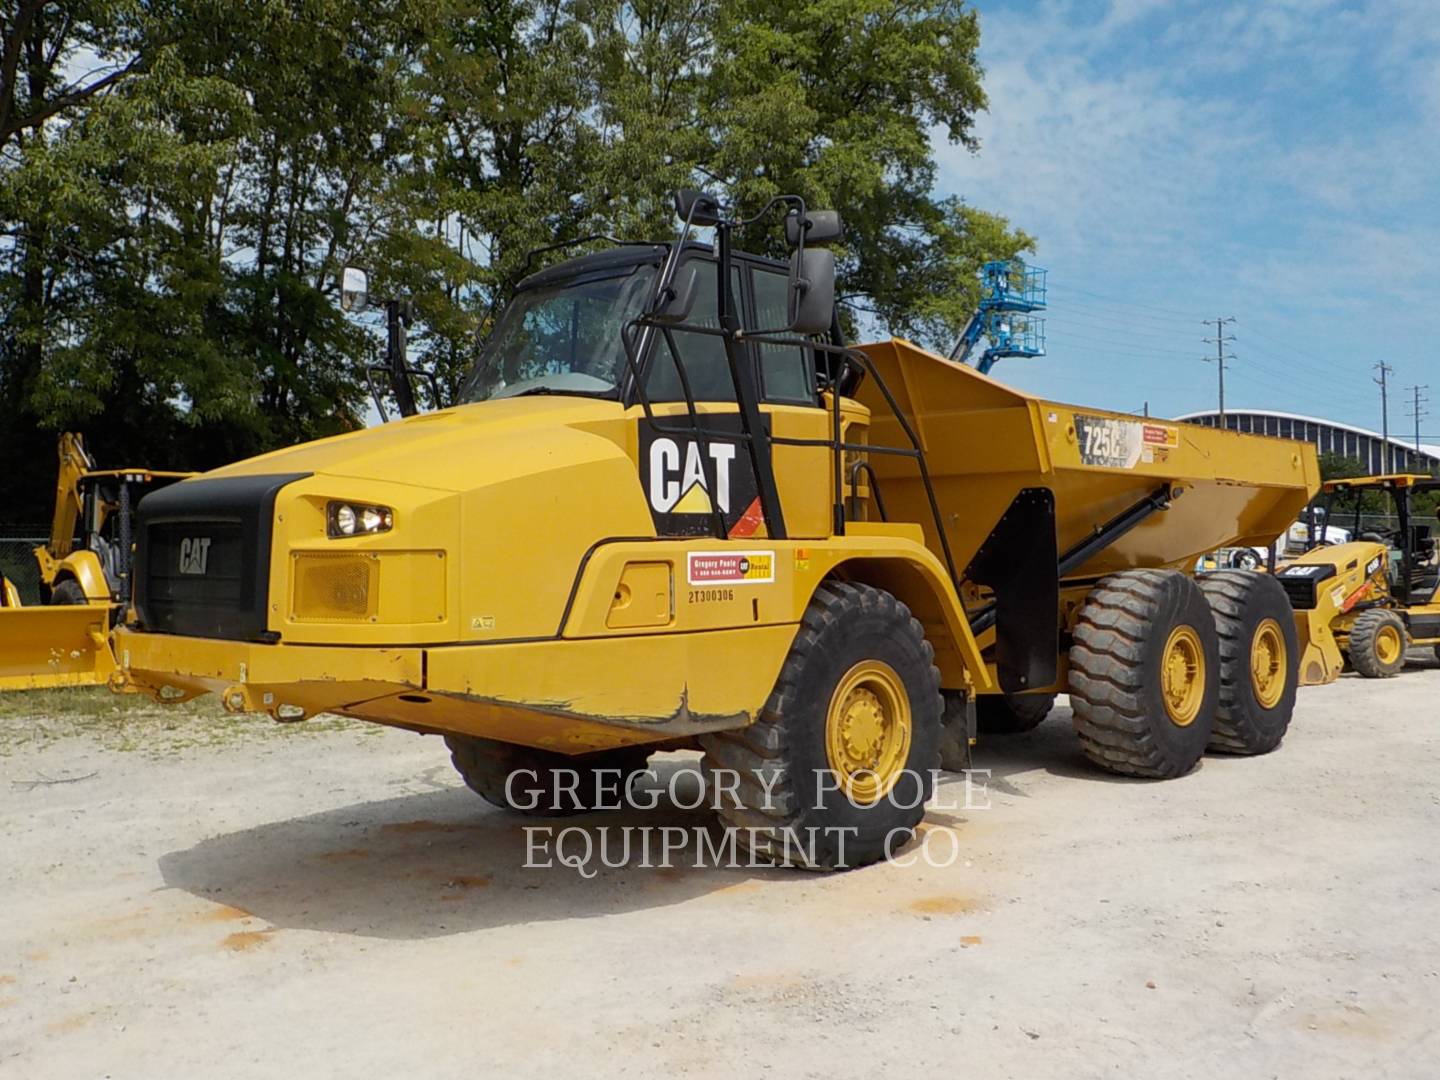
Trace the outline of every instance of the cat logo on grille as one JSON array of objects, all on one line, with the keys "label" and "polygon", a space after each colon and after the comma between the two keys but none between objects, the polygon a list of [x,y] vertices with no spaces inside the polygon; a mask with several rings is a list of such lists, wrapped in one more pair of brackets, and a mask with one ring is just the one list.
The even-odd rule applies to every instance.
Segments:
[{"label": "cat logo on grille", "polygon": [[211,542],[210,537],[195,537],[181,539],[179,551],[179,573],[190,575],[203,575],[207,572],[208,558]]}]

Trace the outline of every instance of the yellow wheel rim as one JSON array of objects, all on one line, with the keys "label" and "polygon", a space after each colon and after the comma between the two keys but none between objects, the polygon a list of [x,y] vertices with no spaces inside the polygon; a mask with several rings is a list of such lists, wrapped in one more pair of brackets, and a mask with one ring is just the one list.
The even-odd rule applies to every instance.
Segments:
[{"label": "yellow wheel rim", "polygon": [[864,660],[853,666],[841,679],[832,696],[827,713],[826,744],[828,764],[838,778],[840,789],[855,803],[873,803],[889,793],[905,769],[912,735],[912,714],[903,683],[893,668],[878,660]]},{"label": "yellow wheel rim", "polygon": [[1188,626],[1178,626],[1171,632],[1162,654],[1162,695],[1168,718],[1177,726],[1184,727],[1190,725],[1198,715],[1205,695],[1205,661],[1203,647],[1197,631]]},{"label": "yellow wheel rim", "polygon": [[1272,709],[1278,704],[1286,688],[1288,654],[1283,633],[1278,623],[1273,619],[1266,618],[1259,626],[1252,640],[1251,659],[1252,686],[1258,703],[1264,709]]},{"label": "yellow wheel rim", "polygon": [[1376,655],[1382,664],[1388,666],[1397,662],[1403,652],[1403,640],[1397,628],[1392,625],[1385,625],[1380,628],[1376,635],[1375,642]]}]

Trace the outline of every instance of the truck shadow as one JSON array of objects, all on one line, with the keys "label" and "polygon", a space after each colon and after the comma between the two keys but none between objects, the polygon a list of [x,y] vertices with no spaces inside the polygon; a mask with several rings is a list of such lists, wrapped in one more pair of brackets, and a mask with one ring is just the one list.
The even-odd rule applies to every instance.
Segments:
[{"label": "truck shadow", "polygon": [[1401,672],[1401,676],[1408,672],[1423,670],[1440,670],[1440,654],[1437,654],[1436,649],[1431,647],[1416,647],[1409,650],[1406,655],[1406,668]]},{"label": "truck shadow", "polygon": [[[657,779],[644,784],[645,798],[656,797],[655,809],[627,809],[562,818],[524,818],[498,810],[462,787],[363,803],[222,835],[160,857],[159,869],[167,886],[241,910],[278,928],[316,930],[387,939],[425,939],[514,924],[609,915],[671,905],[726,890],[754,888],[754,880],[778,883],[810,877],[795,871],[745,865],[716,867],[712,852],[721,835],[707,807],[685,808],[702,797],[692,762],[660,761]],[[665,828],[687,831],[687,844],[662,857]],[[588,855],[584,876],[559,858]],[[713,847],[702,849],[696,830],[705,831]],[[648,854],[640,845],[649,836]]]},{"label": "truck shadow", "polygon": [[[1072,725],[1071,710],[1058,704],[1047,718],[1032,731],[1014,735],[980,734],[972,756],[974,770],[989,770],[989,785],[999,793],[1024,797],[1027,793],[1007,781],[1010,777],[1038,770],[1069,779],[1108,784],[1132,784],[1153,782],[1110,773],[1090,762],[1084,755]],[[980,783],[983,777],[976,777],[974,783]]]},{"label": "truck shadow", "polygon": [[[702,792],[695,759],[665,756],[652,763],[657,775],[643,783],[636,799],[645,806],[564,818],[525,818],[494,808],[464,788],[455,787],[356,804],[225,834],[161,856],[158,866],[166,886],[245,912],[275,928],[315,930],[384,939],[421,940],[510,925],[617,914],[667,906],[717,894],[815,880],[804,872],[748,865],[742,852],[737,866],[714,856],[724,837]],[[1038,769],[1060,776],[1105,783],[1136,783],[1092,766],[1079,751],[1067,709],[1059,707],[1038,729],[1025,735],[981,738],[973,767],[990,773],[972,778],[972,797],[985,804],[984,786],[1000,794],[1027,795],[1007,778]],[[949,773],[939,796],[963,814],[931,811],[930,824],[964,829],[969,806],[961,777]],[[683,830],[685,842],[665,853],[666,829],[673,844]],[[584,859],[583,871],[565,863]]]}]

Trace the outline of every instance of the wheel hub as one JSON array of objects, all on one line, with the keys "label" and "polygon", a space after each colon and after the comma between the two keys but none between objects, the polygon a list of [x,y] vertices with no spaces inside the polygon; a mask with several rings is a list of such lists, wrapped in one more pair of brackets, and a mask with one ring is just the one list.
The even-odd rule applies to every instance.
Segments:
[{"label": "wheel hub", "polygon": [[828,764],[838,779],[841,790],[857,803],[874,802],[888,793],[902,774],[908,759],[912,722],[909,698],[896,671],[883,661],[867,660],[856,664],[842,677],[833,694],[826,718],[826,747]]},{"label": "wheel hub", "polygon": [[1205,688],[1205,665],[1203,647],[1196,631],[1191,626],[1179,626],[1172,631],[1162,653],[1161,668],[1162,698],[1169,719],[1178,726],[1187,726],[1195,720],[1203,701]]},{"label": "wheel hub", "polygon": [[1393,626],[1382,626],[1376,636],[1376,653],[1381,662],[1387,666],[1394,663],[1402,653],[1402,642],[1399,634]]},{"label": "wheel hub", "polygon": [[1287,649],[1283,634],[1275,619],[1265,619],[1257,629],[1252,641],[1251,660],[1252,689],[1261,708],[1270,709],[1277,705],[1284,693],[1287,677]]},{"label": "wheel hub", "polygon": [[842,730],[847,758],[858,763],[866,763],[873,769],[878,763],[879,753],[885,738],[886,719],[883,707],[874,693],[864,687],[853,690],[842,707]]}]

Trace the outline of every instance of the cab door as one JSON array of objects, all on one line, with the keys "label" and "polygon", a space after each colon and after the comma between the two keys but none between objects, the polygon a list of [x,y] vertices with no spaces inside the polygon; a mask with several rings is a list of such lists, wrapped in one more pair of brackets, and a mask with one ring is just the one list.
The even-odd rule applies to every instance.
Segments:
[{"label": "cab door", "polygon": [[[656,430],[636,407],[638,464],[658,534],[676,536],[715,535],[717,510],[727,537],[737,539],[768,535],[760,508],[759,489],[745,444],[720,438],[698,439],[679,430],[688,426],[687,387],[707,430],[738,435],[742,430],[723,338],[691,330],[663,329],[655,331],[645,367],[646,393],[665,430]],[[817,398],[811,354],[800,344],[751,343],[744,354],[760,390],[762,416],[771,434],[785,438],[826,439],[828,419]],[[828,536],[832,485],[829,449],[797,446],[772,445],[772,458],[788,533],[795,538]],[[731,287],[743,325],[753,329],[785,324],[785,270],[738,258],[732,270]],[[702,265],[695,304],[686,322],[694,326],[719,329],[714,260],[698,253],[687,261]]]}]

